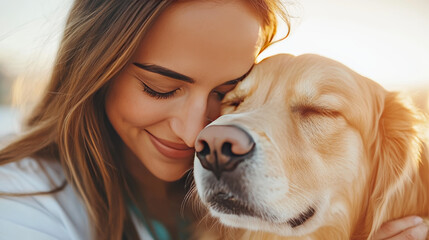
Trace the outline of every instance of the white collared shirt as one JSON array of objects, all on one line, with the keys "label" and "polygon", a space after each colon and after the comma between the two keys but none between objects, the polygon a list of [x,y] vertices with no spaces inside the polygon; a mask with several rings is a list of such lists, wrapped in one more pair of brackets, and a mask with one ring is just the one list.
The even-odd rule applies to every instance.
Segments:
[{"label": "white collared shirt", "polygon": [[[68,183],[64,189],[54,194],[19,197],[10,197],[0,196],[0,240],[43,240],[60,239],[81,240],[92,239],[91,226],[87,212],[81,198]],[[0,166],[0,192],[21,193],[27,193],[52,190],[53,188],[47,174],[57,186],[61,185],[65,179],[63,171],[60,164],[56,162],[38,161],[30,158],[26,158],[19,161]],[[132,213],[132,217],[141,239],[152,239],[144,225],[143,226]]]}]

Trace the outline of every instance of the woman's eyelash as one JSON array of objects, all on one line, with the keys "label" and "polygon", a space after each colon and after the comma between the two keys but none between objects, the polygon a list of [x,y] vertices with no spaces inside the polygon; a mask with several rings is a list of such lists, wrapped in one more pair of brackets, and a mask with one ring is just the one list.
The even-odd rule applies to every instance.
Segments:
[{"label": "woman's eyelash", "polygon": [[219,101],[223,100],[226,94],[227,93],[224,93],[217,91],[212,92],[215,93],[217,96]]},{"label": "woman's eyelash", "polygon": [[178,89],[175,89],[175,90],[163,93],[155,91],[142,81],[140,80],[139,82],[141,83],[143,87],[143,91],[148,94],[148,95],[157,99],[166,99],[171,97],[174,96]]},{"label": "woman's eyelash", "polygon": [[[143,91],[148,94],[148,95],[157,99],[166,99],[174,96],[179,89],[179,88],[172,91],[166,92],[160,92],[156,91],[151,88],[141,80],[139,78],[139,81],[143,88]],[[222,101],[226,94],[227,93],[225,93],[218,91],[213,91],[214,95],[215,93],[219,101]]]}]

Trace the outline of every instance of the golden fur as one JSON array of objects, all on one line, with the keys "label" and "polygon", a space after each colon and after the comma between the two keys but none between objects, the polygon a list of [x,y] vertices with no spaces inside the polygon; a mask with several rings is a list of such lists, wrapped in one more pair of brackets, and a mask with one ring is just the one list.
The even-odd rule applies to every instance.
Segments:
[{"label": "golden fur", "polygon": [[[210,232],[213,236],[204,238],[224,239],[370,239],[378,228],[386,221],[410,215],[429,217],[429,196],[428,119],[400,94],[387,91],[376,83],[354,72],[338,62],[315,55],[290,56],[281,54],[271,57],[259,63],[248,77],[226,96],[222,116],[210,125],[235,125],[247,131],[254,138],[258,152],[254,158],[246,160],[251,163],[242,166],[244,173],[253,172],[247,176],[240,176],[253,198],[240,200],[246,201],[258,211],[275,217],[266,219],[244,216],[233,216],[210,210],[213,215],[226,225],[240,228],[228,228],[213,225]],[[308,206],[315,206],[316,212],[308,221],[295,228],[279,223],[277,219],[287,219],[288,214],[298,214]],[[204,182],[211,173],[202,168],[197,158],[195,164],[195,178],[199,196],[205,205],[210,205],[204,200],[210,189]],[[258,168],[252,166],[252,162],[259,163]],[[244,232],[241,228],[253,229]]]},{"label": "golden fur", "polygon": [[[0,165],[20,160],[29,157],[60,162],[67,177],[65,184],[70,184],[80,196],[88,212],[93,231],[94,239],[121,239],[125,231],[128,239],[138,239],[137,234],[128,211],[127,202],[133,195],[131,189],[133,185],[128,178],[129,172],[125,168],[123,160],[122,141],[112,127],[105,113],[105,96],[113,81],[133,58],[150,28],[162,12],[177,1],[173,0],[153,1],[89,0],[74,0],[70,11],[49,82],[36,105],[24,123],[23,132],[5,146],[0,146]],[[261,51],[278,40],[273,39],[277,32],[278,20],[282,20],[290,28],[287,11],[279,0],[245,0],[261,19]],[[30,192],[24,195],[51,194],[61,190],[66,185],[58,186],[52,185],[52,191],[42,192]],[[17,194],[0,193],[0,196],[13,195]]]}]

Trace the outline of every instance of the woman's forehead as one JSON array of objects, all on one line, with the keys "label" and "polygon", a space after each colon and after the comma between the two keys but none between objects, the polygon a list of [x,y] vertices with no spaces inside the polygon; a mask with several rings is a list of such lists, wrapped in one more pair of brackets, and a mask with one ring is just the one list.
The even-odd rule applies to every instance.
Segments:
[{"label": "woman's forehead", "polygon": [[260,43],[261,25],[258,16],[245,1],[187,1],[173,4],[160,15],[146,35],[136,55],[135,60],[141,63],[155,64],[187,74],[196,79],[209,77],[215,73],[218,78],[231,78],[238,77],[247,71],[254,62],[256,56],[259,51]]}]

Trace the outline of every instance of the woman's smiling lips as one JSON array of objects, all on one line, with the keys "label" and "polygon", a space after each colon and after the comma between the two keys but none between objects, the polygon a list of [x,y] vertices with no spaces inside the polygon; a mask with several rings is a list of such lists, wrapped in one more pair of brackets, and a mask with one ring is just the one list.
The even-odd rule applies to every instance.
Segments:
[{"label": "woman's smiling lips", "polygon": [[173,158],[177,159],[182,158],[188,158],[193,156],[195,151],[194,152],[194,148],[191,148],[184,144],[176,143],[172,142],[162,139],[156,137],[146,130],[152,143],[159,152],[163,155],[169,158]]}]

